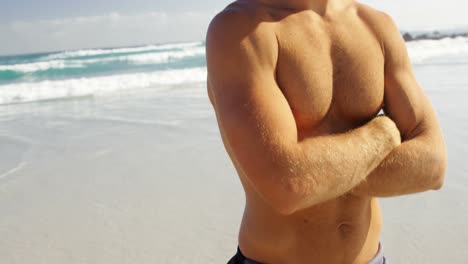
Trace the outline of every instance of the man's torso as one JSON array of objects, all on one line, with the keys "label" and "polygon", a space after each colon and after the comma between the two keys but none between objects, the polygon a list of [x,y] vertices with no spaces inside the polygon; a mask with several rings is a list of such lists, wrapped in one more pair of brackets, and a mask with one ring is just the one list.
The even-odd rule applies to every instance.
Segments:
[{"label": "man's torso", "polygon": [[[296,12],[291,10],[267,7],[254,1],[238,1],[227,7],[235,12],[244,12],[249,21],[239,22],[256,24],[255,30],[263,31],[263,34],[275,34],[278,43],[276,80],[290,106],[295,118],[300,139],[308,137],[344,132],[364,124],[376,116],[382,107],[384,95],[384,56],[383,49],[371,20],[377,16],[377,12],[355,3],[331,18],[324,18],[311,11]],[[276,213],[261,199],[237,165],[233,159],[246,193],[246,206],[239,236],[239,245],[243,253],[248,257],[261,262],[277,264],[282,263],[350,263],[350,259],[357,263],[365,263],[374,257],[378,249],[381,220],[380,209],[376,199],[369,197],[359,197],[349,194],[288,216],[283,216]]]}]

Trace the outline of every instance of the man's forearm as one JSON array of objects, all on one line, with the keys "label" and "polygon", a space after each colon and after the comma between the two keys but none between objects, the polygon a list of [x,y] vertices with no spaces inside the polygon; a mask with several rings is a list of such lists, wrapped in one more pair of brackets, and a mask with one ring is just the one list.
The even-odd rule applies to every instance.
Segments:
[{"label": "man's forearm", "polygon": [[380,197],[389,197],[416,193],[440,188],[443,181],[443,175],[445,172],[446,163],[445,158],[445,148],[442,140],[437,137],[421,136],[404,142],[390,153],[368,177],[352,191],[354,194],[367,196]]},{"label": "man's forearm", "polygon": [[392,150],[400,144],[400,135],[394,123],[387,117],[378,117],[363,126],[346,133],[328,136],[308,138],[298,144],[296,165],[292,163],[290,167],[294,172],[295,177],[287,177],[286,186],[301,195],[297,206],[298,210],[310,207],[321,202],[341,196],[356,186],[380,164]]}]

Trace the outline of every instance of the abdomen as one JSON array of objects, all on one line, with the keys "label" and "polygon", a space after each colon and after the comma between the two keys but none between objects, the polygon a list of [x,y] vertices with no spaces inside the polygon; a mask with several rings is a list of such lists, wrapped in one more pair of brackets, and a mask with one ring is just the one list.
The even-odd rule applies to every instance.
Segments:
[{"label": "abdomen", "polygon": [[239,237],[240,248],[246,256],[263,263],[271,263],[275,264],[286,263],[324,263],[328,264],[341,263],[350,263],[350,260],[370,260],[377,252],[381,227],[381,217],[379,205],[376,199],[364,198],[353,196],[342,197],[296,213],[289,216],[283,216],[276,213],[267,206],[255,193],[251,193],[247,185],[247,201]]}]

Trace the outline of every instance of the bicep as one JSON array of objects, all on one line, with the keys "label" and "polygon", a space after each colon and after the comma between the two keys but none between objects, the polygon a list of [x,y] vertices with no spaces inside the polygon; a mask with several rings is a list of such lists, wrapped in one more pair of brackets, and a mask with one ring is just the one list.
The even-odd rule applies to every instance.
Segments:
[{"label": "bicep", "polygon": [[402,68],[400,69],[393,69],[389,72],[386,73],[385,90],[385,103],[384,110],[387,115],[395,122],[401,133],[403,140],[407,139],[427,120],[427,116],[432,110],[427,98],[415,78],[413,74],[409,68]]},{"label": "bicep", "polygon": [[248,175],[254,176],[270,171],[273,167],[278,169],[279,161],[287,150],[289,143],[297,143],[297,132],[294,119],[288,104],[278,87],[271,80],[263,79],[256,84],[242,83],[243,82],[220,83],[212,85],[213,95],[215,103],[215,109],[219,126],[229,147],[234,153],[236,159]]},{"label": "bicep", "polygon": [[[270,200],[279,194],[274,192],[279,179],[275,179],[274,175],[280,175],[289,169],[283,158],[288,157],[289,146],[297,142],[297,130],[294,117],[287,101],[276,82],[274,69],[275,63],[269,51],[274,48],[262,43],[251,44],[248,40],[222,40],[209,35],[207,41],[207,57],[209,86],[219,126],[225,141],[241,168],[261,194]],[[262,51],[255,48],[259,46],[263,47]],[[269,42],[268,37],[263,37]]]},{"label": "bicep", "polygon": [[421,133],[435,123],[435,113],[426,95],[416,80],[405,43],[394,23],[386,33],[385,44],[385,104],[384,111],[395,122],[399,129],[404,140],[410,139],[416,135]]}]

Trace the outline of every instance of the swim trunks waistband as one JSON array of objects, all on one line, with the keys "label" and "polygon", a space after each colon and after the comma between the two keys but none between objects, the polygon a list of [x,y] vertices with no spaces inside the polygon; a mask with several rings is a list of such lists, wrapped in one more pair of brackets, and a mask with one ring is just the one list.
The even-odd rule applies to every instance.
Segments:
[{"label": "swim trunks waistband", "polygon": [[[262,264],[262,263],[246,258],[241,251],[239,247],[238,246],[236,255],[233,257],[231,259],[227,264]],[[381,244],[379,244],[379,248],[377,253],[375,257],[370,261],[369,260],[368,264],[388,264],[385,257],[384,257],[382,248]]]}]

